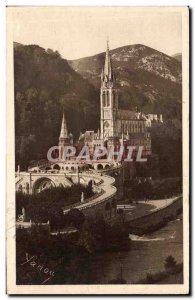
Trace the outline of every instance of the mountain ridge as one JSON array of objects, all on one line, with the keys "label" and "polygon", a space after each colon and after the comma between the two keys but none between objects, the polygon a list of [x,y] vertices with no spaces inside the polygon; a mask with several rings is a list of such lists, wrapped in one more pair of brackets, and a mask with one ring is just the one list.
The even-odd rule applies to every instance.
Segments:
[{"label": "mountain ridge", "polygon": [[[173,108],[176,104],[176,114],[181,115],[181,84],[182,80],[181,63],[169,56],[147,46],[137,44],[117,48],[110,50],[114,72],[120,92],[119,104],[121,108],[130,109],[138,108],[138,109],[148,113],[161,113],[165,115],[165,118],[170,118],[174,116]],[[84,78],[88,80],[98,91],[100,87],[100,75],[104,64],[105,56],[105,52],[101,52],[101,53],[91,56],[74,60],[68,60],[69,65]],[[169,108],[166,110],[166,104],[171,109],[169,114]]]},{"label": "mountain ridge", "polygon": [[[129,45],[123,46],[110,50],[110,52],[112,59],[113,63],[117,61],[121,61],[130,63],[131,67],[135,67],[149,71],[155,72],[154,71],[156,70],[150,70],[146,64],[146,63],[150,61],[152,57],[150,56],[152,55],[154,59],[158,58],[158,59],[162,58],[162,65],[158,66],[158,67],[163,69],[163,66],[165,72],[167,71],[166,64],[170,64],[169,61],[171,61],[172,57],[166,54],[147,46],[140,44],[136,44],[132,45]],[[97,60],[99,57],[100,61],[102,61],[104,56],[105,56],[105,52],[103,52],[90,56],[73,60],[68,60],[68,63],[72,66],[75,71],[79,71],[78,64],[84,61],[93,60]],[[181,83],[181,70],[178,70],[178,74],[174,74],[179,76],[177,77],[170,74],[159,74],[157,73],[155,74],[171,80],[178,83]],[[174,68],[174,64],[179,69],[181,67],[179,63],[178,63],[174,61],[171,62]],[[141,55],[142,53],[141,52],[146,55]],[[146,61],[142,60],[145,59]],[[159,60],[158,63],[159,65]],[[100,67],[99,70],[100,72]]]}]

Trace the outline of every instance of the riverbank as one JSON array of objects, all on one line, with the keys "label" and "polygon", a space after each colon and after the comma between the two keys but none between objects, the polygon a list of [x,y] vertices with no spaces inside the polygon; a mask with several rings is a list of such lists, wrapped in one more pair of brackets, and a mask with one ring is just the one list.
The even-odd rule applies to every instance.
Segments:
[{"label": "riverbank", "polygon": [[[50,279],[47,284],[106,284],[120,277],[120,266],[123,265],[123,277],[127,284],[132,284],[147,276],[147,273],[155,274],[163,271],[164,268],[163,263],[167,256],[173,255],[178,263],[182,263],[183,259],[183,252],[182,219],[181,217],[176,220],[169,222],[166,226],[159,230],[141,237],[137,236],[132,237],[131,240],[126,238],[126,233],[123,237],[126,246],[126,240],[128,240],[129,247],[121,247],[122,243],[118,239],[121,235],[114,230],[111,236],[109,227],[103,236],[99,236],[99,231],[101,232],[100,224],[95,224],[96,233],[99,238],[99,247],[106,243],[107,251],[97,250],[97,242],[92,235],[88,235],[89,231],[85,229],[82,235],[77,234],[65,236],[57,235],[50,237],[47,232],[33,232],[29,235],[27,231],[18,231],[16,235],[17,238],[16,243],[17,247],[16,251],[17,255],[17,284],[41,284],[44,279],[32,266],[26,264],[22,266],[21,264],[25,259],[25,253],[29,253],[30,257],[37,256],[37,263],[45,265],[54,272],[55,276]],[[168,280],[174,284],[174,280],[178,280],[178,278],[171,276]],[[109,244],[106,238],[107,233],[110,237]],[[85,250],[89,245],[93,248]],[[115,245],[111,250],[110,245]],[[78,245],[78,238],[80,241]]]},{"label": "riverbank", "polygon": [[171,271],[164,271],[152,274],[148,273],[145,278],[134,283],[137,284],[172,284],[170,283],[178,284],[182,284],[183,282],[183,263],[179,263],[181,264],[177,264],[174,269],[170,272]]},{"label": "riverbank", "polygon": [[[172,255],[179,265],[183,260],[183,235],[182,231],[183,227],[182,218],[177,219],[169,222],[162,228],[152,233],[140,237],[135,235],[131,240],[129,250],[125,251],[118,251],[93,253],[84,261],[82,261],[82,265],[85,265],[84,272],[92,284],[103,284],[111,282],[116,283],[116,279],[121,277],[121,264],[123,269],[122,276],[127,284],[134,284],[138,282],[142,279],[145,279],[148,273],[153,274],[164,272],[164,262],[167,256]],[[158,284],[165,283],[176,284],[182,276],[179,272],[177,275],[172,275],[163,280]]]},{"label": "riverbank", "polygon": [[[142,235],[148,233],[154,232],[154,231],[159,229],[166,225],[169,221],[177,219],[178,213],[179,215],[182,211],[183,204],[183,200],[182,196],[177,196],[172,199],[156,200],[158,201],[156,206],[154,206],[154,201],[152,202],[153,204],[150,208],[149,213],[148,211],[144,212],[140,212],[143,214],[139,217],[139,211],[137,214],[135,213],[127,217],[125,216],[125,223],[127,227],[128,225],[129,231],[130,233],[138,235]],[[139,203],[137,206],[137,211],[139,208]],[[147,205],[143,203],[142,201],[142,205]]]}]

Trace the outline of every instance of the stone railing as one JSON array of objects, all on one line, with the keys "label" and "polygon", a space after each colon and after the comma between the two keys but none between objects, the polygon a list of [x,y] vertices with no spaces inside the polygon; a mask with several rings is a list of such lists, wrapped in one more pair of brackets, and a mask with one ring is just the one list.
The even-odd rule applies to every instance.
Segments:
[{"label": "stone railing", "polygon": [[40,226],[44,226],[49,228],[50,230],[50,225],[49,221],[46,223],[37,223],[29,221],[29,222],[20,221],[16,221],[16,229],[21,229],[19,228],[24,229],[30,228],[35,225]]},{"label": "stone railing", "polygon": [[77,208],[80,210],[82,210],[90,208],[97,205],[110,199],[116,194],[117,190],[115,186],[112,185],[115,183],[115,179],[113,177],[106,175],[101,176],[96,174],[94,177],[94,174],[92,178],[92,176],[87,174],[83,174],[83,176],[90,176],[91,180],[95,178],[100,180],[100,184],[97,186],[101,187],[101,192],[88,199],[85,202],[77,204],[79,203],[77,203],[73,206],[70,208],[66,208],[66,210],[64,210],[64,213],[67,213],[72,207]]},{"label": "stone railing", "polygon": [[88,198],[85,200],[83,201],[85,202],[78,202],[71,205],[65,207],[63,211],[64,213],[64,214],[68,212],[70,210],[79,206],[79,205],[88,203],[93,200],[97,198],[103,194],[105,193],[101,188],[99,192],[94,194],[92,197]]},{"label": "stone railing", "polygon": [[[106,197],[105,197],[102,199],[98,201],[91,202],[91,204],[90,204],[85,207],[80,207],[79,210],[84,210],[84,209],[93,207],[100,204],[100,203],[105,202],[112,198],[114,198],[112,197],[116,194],[117,190],[113,185],[112,187],[113,191],[112,195],[110,195]],[[105,195],[105,192],[104,193]]]}]

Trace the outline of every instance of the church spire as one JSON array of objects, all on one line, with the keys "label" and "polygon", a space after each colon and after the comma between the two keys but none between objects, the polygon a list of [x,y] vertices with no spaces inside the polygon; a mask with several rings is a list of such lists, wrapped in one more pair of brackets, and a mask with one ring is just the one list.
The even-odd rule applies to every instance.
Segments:
[{"label": "church spire", "polygon": [[104,78],[110,81],[112,81],[113,77],[113,73],[112,68],[111,58],[109,48],[109,41],[107,38],[107,47],[105,60],[104,71]]},{"label": "church spire", "polygon": [[67,139],[68,137],[68,133],[66,121],[64,112],[63,111],[63,116],[62,121],[61,130],[59,139],[61,140],[62,139]]},{"label": "church spire", "polygon": [[113,87],[114,81],[115,81],[113,72],[112,65],[111,57],[109,47],[109,42],[107,38],[107,47],[106,51],[104,67],[102,71],[101,78],[102,87]]}]

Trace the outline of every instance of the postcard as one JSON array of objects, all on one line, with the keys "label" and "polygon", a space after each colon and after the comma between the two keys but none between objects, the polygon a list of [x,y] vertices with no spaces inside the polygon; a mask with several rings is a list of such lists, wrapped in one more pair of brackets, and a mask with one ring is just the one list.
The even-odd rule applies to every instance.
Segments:
[{"label": "postcard", "polygon": [[7,203],[7,294],[109,295],[189,294],[189,100],[189,7],[49,7],[7,6]]}]

